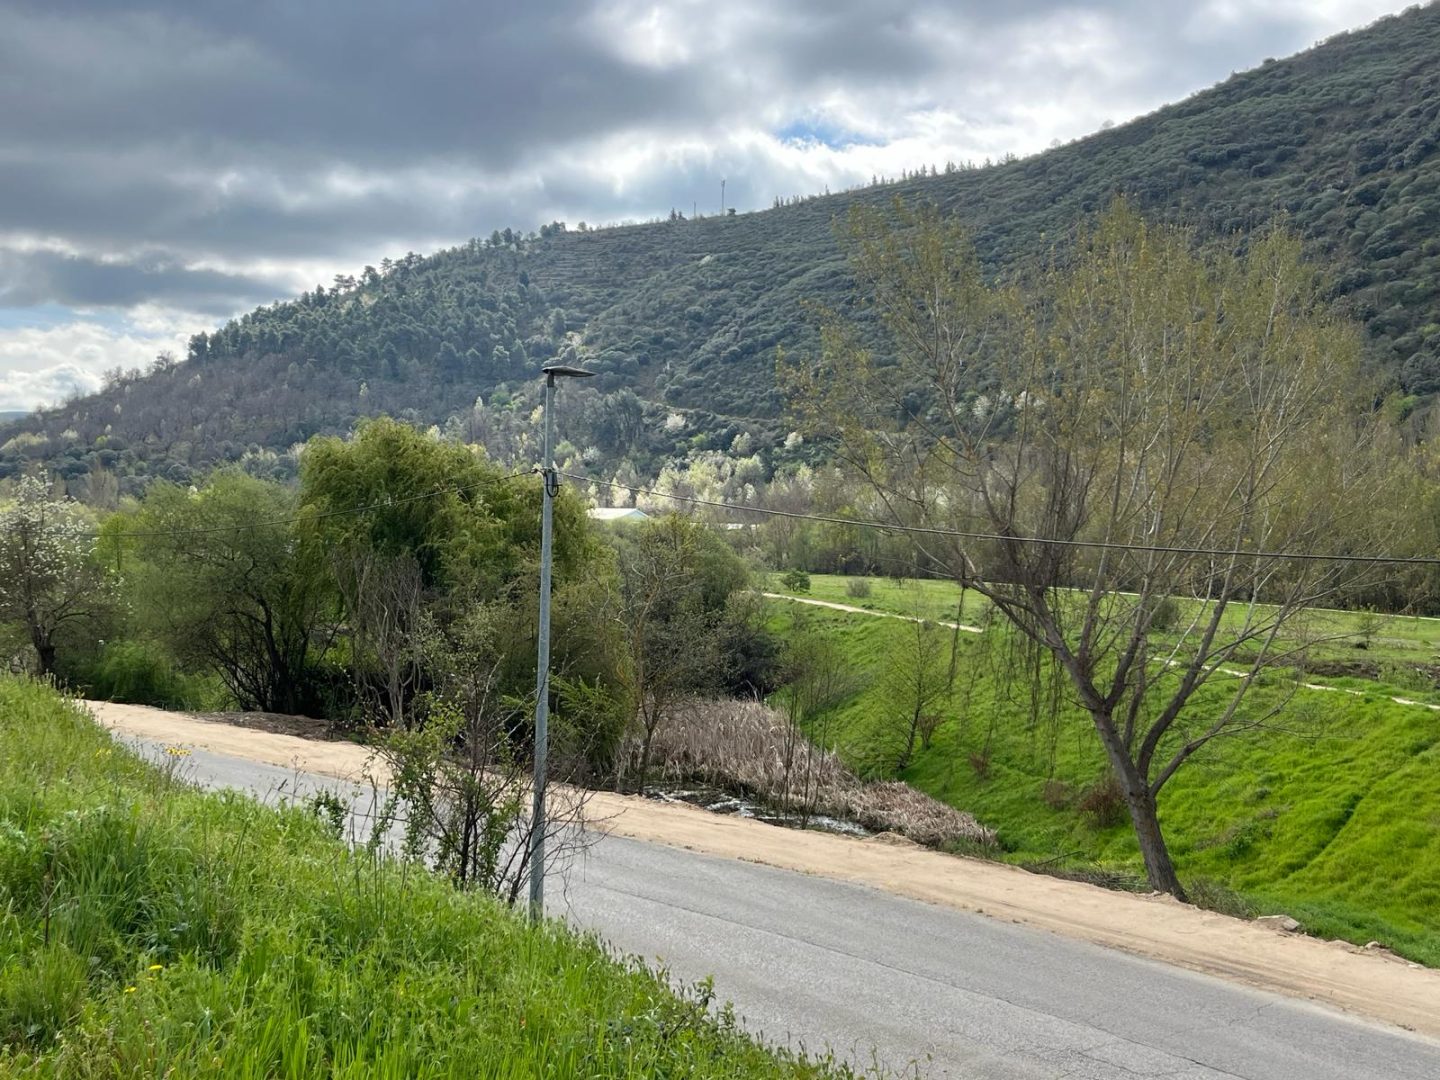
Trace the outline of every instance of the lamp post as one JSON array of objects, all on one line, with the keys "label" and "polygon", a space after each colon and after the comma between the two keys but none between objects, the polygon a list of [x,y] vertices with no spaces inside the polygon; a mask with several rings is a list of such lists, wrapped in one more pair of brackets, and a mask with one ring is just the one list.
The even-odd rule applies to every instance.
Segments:
[{"label": "lamp post", "polygon": [[545,380],[543,404],[542,523],[536,700],[534,738],[534,763],[529,864],[529,907],[531,919],[538,921],[543,917],[545,857],[547,761],[548,749],[548,705],[553,498],[558,491],[558,478],[553,463],[554,429],[553,405],[557,377],[590,377],[597,373],[571,366],[556,364],[542,367]]}]

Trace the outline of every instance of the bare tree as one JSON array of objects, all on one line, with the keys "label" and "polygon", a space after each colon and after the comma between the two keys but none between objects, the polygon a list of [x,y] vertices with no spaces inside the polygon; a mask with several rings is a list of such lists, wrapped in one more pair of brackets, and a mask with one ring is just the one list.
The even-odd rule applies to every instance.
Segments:
[{"label": "bare tree", "polygon": [[[393,725],[381,738],[377,754],[386,767],[388,795],[382,814],[382,835],[392,820],[404,823],[404,852],[451,876],[459,887],[487,891],[512,905],[524,892],[533,869],[529,864],[534,823],[529,814],[531,784],[529,760],[518,740],[532,703],[503,694],[500,676],[505,660],[497,641],[499,624],[491,611],[477,604],[441,631],[431,623],[415,633],[424,666],[434,685],[405,706],[406,723]],[[555,781],[547,795],[547,868],[573,856],[587,842],[583,828],[586,796],[581,788],[566,785],[564,771],[551,771]]]},{"label": "bare tree", "polygon": [[[1178,769],[1215,738],[1265,726],[1281,706],[1250,693],[1264,670],[1288,663],[1307,642],[1301,617],[1309,607],[1374,576],[1374,565],[1322,558],[1274,559],[1266,551],[1363,556],[1379,553],[1395,532],[1384,498],[1394,470],[1382,425],[1359,373],[1359,333],[1327,313],[1316,272],[1301,260],[1299,242],[1276,228],[1248,239],[1245,255],[1202,254],[1183,231],[1148,226],[1122,203],[1081,236],[1076,251],[1029,292],[987,286],[964,230],[929,211],[857,214],[849,234],[858,282],[890,336],[882,363],[839,318],[828,318],[818,365],[781,368],[796,407],[871,484],[896,524],[938,530],[914,535],[925,561],[989,600],[1022,639],[1064,672],[1071,696],[1084,708],[1125,797],[1151,886],[1183,896],[1161,829],[1156,798]],[[1179,596],[1180,617],[1169,631],[1156,627],[1156,616]],[[1214,688],[1203,711],[1188,708],[1203,686]]]},{"label": "bare tree", "polygon": [[805,815],[815,811],[821,792],[821,775],[835,748],[829,745],[828,719],[836,706],[859,689],[860,678],[834,641],[815,631],[807,615],[796,612],[785,644],[783,685],[776,696],[787,720],[782,747],[783,786],[780,795],[781,804],[799,807]]},{"label": "bare tree", "polygon": [[408,555],[388,556],[367,548],[348,548],[334,554],[331,564],[346,613],[353,654],[352,669],[359,701],[369,723],[379,726],[405,726],[423,674],[423,585],[420,565]]},{"label": "bare tree", "polygon": [[640,527],[620,551],[621,605],[620,619],[627,647],[626,662],[622,669],[640,748],[631,780],[636,791],[644,792],[655,735],[683,699],[717,680],[720,665],[717,612],[707,606],[702,576],[699,527],[689,520],[674,515]]}]

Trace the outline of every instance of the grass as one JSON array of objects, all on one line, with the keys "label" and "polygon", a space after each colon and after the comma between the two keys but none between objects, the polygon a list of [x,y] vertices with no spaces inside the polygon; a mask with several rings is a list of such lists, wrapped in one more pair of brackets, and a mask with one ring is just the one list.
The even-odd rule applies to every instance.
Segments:
[{"label": "grass", "polygon": [[736,1028],[727,1011],[713,1009],[704,986],[677,994],[659,976],[555,925],[534,927],[484,896],[462,893],[414,867],[348,850],[302,810],[271,810],[236,795],[201,794],[117,747],[93,722],[44,686],[0,679],[0,1077],[548,1077],[793,1078],[835,1075],[837,1067],[761,1047]]},{"label": "grass", "polygon": [[[1312,613],[1311,631],[1328,640],[1312,649],[1314,661],[1338,664],[1347,662],[1379,669],[1382,682],[1396,694],[1412,697],[1425,676],[1413,670],[1418,667],[1435,667],[1440,661],[1440,618],[1402,615],[1373,615],[1363,612],[1318,609]],[[954,582],[919,579],[868,578],[870,594],[862,599],[849,595],[851,576],[813,574],[808,592],[794,595],[857,607],[880,613],[915,616],[936,621],[954,622],[961,599],[960,589]],[[989,605],[977,592],[964,593],[963,622],[979,625]],[[785,592],[778,575],[770,575],[766,591]],[[1181,616],[1188,618],[1197,602],[1180,601]],[[1225,618],[1231,622],[1241,614],[1238,605]]]},{"label": "grass", "polygon": [[[1181,876],[1222,908],[1294,915],[1309,932],[1363,944],[1375,940],[1416,961],[1440,967],[1440,713],[1392,703],[1378,691],[1361,696],[1295,689],[1282,714],[1284,730],[1219,741],[1181,769],[1160,794],[1160,816]],[[1007,677],[994,649],[976,635],[960,634],[957,681],[930,751],[920,751],[902,778],[997,829],[1004,860],[1088,878],[1134,881],[1143,870],[1127,819],[1107,826],[1083,808],[1105,774],[1105,763],[1087,718],[1061,694],[1054,719],[1045,692],[1032,699],[1031,679]],[[884,701],[878,680],[864,677],[861,689],[827,718],[834,747],[852,767],[881,774],[894,760],[894,706]],[[797,617],[828,634],[855,670],[875,672],[904,637],[903,623],[775,601],[771,607],[774,625],[783,632]],[[1271,675],[1254,692],[1256,706],[1281,699],[1292,691]],[[1203,689],[1191,705],[1194,716],[1214,715],[1224,688]],[[888,583],[874,582],[872,603],[896,603]],[[829,582],[815,578],[811,596],[828,599]]]}]

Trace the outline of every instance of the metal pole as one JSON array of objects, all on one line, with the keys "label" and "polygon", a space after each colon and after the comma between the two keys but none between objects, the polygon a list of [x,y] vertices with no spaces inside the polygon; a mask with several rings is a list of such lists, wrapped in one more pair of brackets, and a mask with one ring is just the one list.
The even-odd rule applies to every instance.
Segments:
[{"label": "metal pole", "polygon": [[552,507],[556,484],[553,462],[553,444],[555,375],[547,372],[544,393],[544,431],[542,477],[543,486],[537,674],[534,739],[534,771],[529,866],[529,909],[532,920],[542,920],[544,912],[544,893],[548,724],[548,704],[552,539]]}]

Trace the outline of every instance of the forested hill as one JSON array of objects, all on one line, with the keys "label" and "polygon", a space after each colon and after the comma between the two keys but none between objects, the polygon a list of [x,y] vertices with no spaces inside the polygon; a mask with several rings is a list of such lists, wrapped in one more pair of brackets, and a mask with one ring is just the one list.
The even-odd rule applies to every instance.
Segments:
[{"label": "forested hill", "polygon": [[358,417],[381,412],[450,427],[508,457],[527,454],[536,372],[542,362],[572,350],[602,377],[566,390],[565,449],[597,468],[629,463],[639,475],[686,451],[748,447],[773,466],[786,432],[773,388],[774,348],[807,342],[804,300],[844,303],[849,283],[831,223],[854,202],[922,198],[961,215],[974,229],[982,256],[998,274],[1021,268],[1120,191],[1153,215],[1192,223],[1208,236],[1246,230],[1282,213],[1336,269],[1336,291],[1369,329],[1373,357],[1405,392],[1425,400],[1440,387],[1440,5],[1431,4],[1246,73],[1139,120],[1031,158],[983,168],[954,168],[843,194],[794,200],[762,212],[595,230],[554,225],[528,237],[502,232],[426,258],[411,255],[285,303],[259,309],[192,343],[189,360],[115,381],[101,393],[0,428],[0,471],[12,474],[37,459],[77,482],[101,467],[118,474],[122,490],[157,475],[181,480],[218,462],[242,459],[255,471],[286,472],[288,448],[317,433],[347,430]]}]

